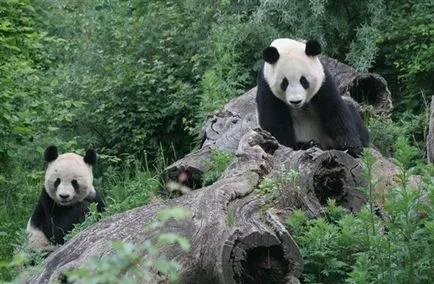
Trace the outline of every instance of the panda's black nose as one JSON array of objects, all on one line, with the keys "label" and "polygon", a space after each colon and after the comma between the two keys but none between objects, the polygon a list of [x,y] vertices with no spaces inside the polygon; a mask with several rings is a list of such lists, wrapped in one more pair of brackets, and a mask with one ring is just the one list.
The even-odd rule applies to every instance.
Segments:
[{"label": "panda's black nose", "polygon": [[303,100],[297,100],[295,101],[290,101],[291,104],[296,105],[300,104],[302,101]]},{"label": "panda's black nose", "polygon": [[69,198],[70,195],[66,194],[59,194],[59,195],[62,199],[66,199]]}]

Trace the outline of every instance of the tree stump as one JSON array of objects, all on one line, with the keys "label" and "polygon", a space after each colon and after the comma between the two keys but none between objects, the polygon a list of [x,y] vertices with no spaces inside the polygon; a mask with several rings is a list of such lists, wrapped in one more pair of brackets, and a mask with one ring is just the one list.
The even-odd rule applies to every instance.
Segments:
[{"label": "tree stump", "polygon": [[[182,283],[297,283],[303,269],[303,260],[299,248],[285,227],[285,221],[294,209],[304,210],[311,218],[320,215],[327,198],[332,198],[350,211],[358,211],[367,198],[357,189],[366,184],[363,175],[363,165],[345,152],[335,150],[325,151],[315,148],[302,151],[296,151],[281,145],[267,132],[258,128],[255,99],[256,87],[245,94],[229,102],[224,109],[207,118],[201,132],[200,148],[164,169],[167,179],[176,181],[183,172],[189,176],[185,183],[194,190],[182,196],[137,208],[105,219],[83,231],[50,255],[44,262],[41,272],[28,279],[26,283],[44,283],[58,279],[65,270],[83,266],[91,256],[103,257],[114,253],[109,242],[117,240],[139,243],[152,238],[161,231],[147,232],[147,225],[156,220],[156,212],[165,208],[180,206],[189,209],[193,215],[187,220],[179,221],[171,220],[164,229],[184,236],[190,240],[191,250],[187,253],[174,246],[163,246],[161,254],[182,264],[180,275]],[[361,73],[330,58],[322,58],[336,79],[342,95],[352,96],[357,102],[367,101],[380,111],[391,111],[390,95],[385,80],[378,75]],[[270,197],[255,193],[263,178],[275,176],[282,167],[286,170],[292,170],[298,172],[298,183],[285,185],[277,202],[270,202]],[[235,154],[235,160],[214,184],[203,187],[201,180],[202,174],[210,170],[210,159],[214,150],[224,150]],[[366,99],[360,95],[367,94]]]}]

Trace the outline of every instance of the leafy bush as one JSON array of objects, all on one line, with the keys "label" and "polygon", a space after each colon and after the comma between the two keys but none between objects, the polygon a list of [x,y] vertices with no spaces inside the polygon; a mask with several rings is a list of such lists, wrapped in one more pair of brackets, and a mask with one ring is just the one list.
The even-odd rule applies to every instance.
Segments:
[{"label": "leafy bush", "polygon": [[[434,262],[434,250],[432,246],[432,241],[434,237],[434,183],[427,171],[423,189],[408,187],[408,178],[412,170],[407,170],[417,150],[407,144],[404,139],[399,139],[397,151],[397,162],[401,168],[402,172],[398,177],[398,185],[391,188],[379,213],[374,210],[375,194],[372,190],[375,180],[370,183],[371,192],[368,206],[364,207],[360,212],[354,215],[348,214],[345,209],[336,206],[334,201],[330,200],[323,217],[313,220],[307,219],[302,211],[296,211],[288,220],[288,226],[297,242],[301,247],[306,266],[303,275],[304,283],[425,283],[434,277],[434,273],[432,269]],[[368,164],[368,171],[373,162],[365,151],[365,158]]]},{"label": "leafy bush", "polygon": [[182,124],[183,117],[190,116],[192,110],[197,104],[197,90],[190,85],[196,81],[189,77],[190,59],[194,50],[185,48],[186,33],[190,32],[188,23],[193,20],[183,13],[183,4],[173,2],[165,3],[156,1],[150,2],[129,2],[121,1],[103,2],[95,0],[82,2],[59,1],[54,4],[40,3],[50,13],[47,17],[48,21],[44,27],[48,29],[50,35],[62,40],[64,44],[59,47],[56,42],[48,46],[49,50],[64,63],[51,67],[51,74],[56,75],[56,84],[53,88],[62,98],[70,98],[86,106],[79,108],[65,108],[74,115],[74,120],[59,125],[60,133],[65,140],[77,136],[80,144],[84,144],[88,141],[103,153],[112,155],[129,154],[143,159],[144,151],[153,159],[161,144],[166,151],[173,146],[181,152],[189,148],[189,140]]},{"label": "leafy bush", "polygon": [[434,71],[434,63],[432,59],[434,56],[434,24],[432,20],[432,12],[434,8],[434,4],[431,0],[413,1],[387,1],[389,13],[388,20],[389,24],[385,26],[384,34],[381,39],[382,51],[379,58],[383,58],[385,66],[380,66],[381,70],[387,69],[398,81],[398,86],[394,86],[394,95],[396,95],[397,109],[398,113],[405,111],[411,111],[414,113],[419,113],[424,111],[429,100],[434,91],[434,84],[432,79],[432,75]]},{"label": "leafy bush", "polygon": [[379,115],[371,117],[368,121],[368,126],[370,133],[371,142],[378,148],[383,155],[390,157],[396,150],[396,146],[395,141],[397,141],[398,137],[408,137],[410,144],[418,149],[418,153],[417,157],[420,162],[422,162],[426,156],[426,150],[425,137],[427,136],[428,112],[424,112],[416,115],[409,112],[404,112],[398,118],[393,119],[388,116]]},{"label": "leafy bush", "polygon": [[375,43],[380,34],[380,27],[384,19],[384,1],[380,0],[370,0],[354,2],[330,1],[323,0],[311,1],[308,3],[292,0],[267,1],[263,0],[255,13],[255,19],[264,25],[272,25],[277,29],[280,37],[286,37],[306,39],[315,38],[321,41],[324,45],[327,54],[336,58],[342,61],[346,59],[359,70],[366,70],[371,67],[377,53],[378,48]]},{"label": "leafy bush", "polygon": [[[319,0],[304,2],[289,0],[204,1],[200,0],[170,1],[108,1],[94,0],[86,1],[0,0],[0,62],[0,214],[0,259],[11,260],[16,232],[23,229],[40,192],[43,170],[42,152],[48,144],[56,144],[65,151],[79,152],[91,146],[99,153],[99,164],[95,173],[96,186],[103,192],[109,204],[108,215],[148,203],[159,191],[159,171],[169,158],[185,154],[192,148],[204,118],[229,100],[255,85],[255,77],[261,64],[261,50],[277,37],[316,38],[323,42],[326,53],[361,70],[370,69],[386,76],[391,87],[396,108],[391,119],[378,118],[369,122],[373,142],[384,154],[393,155],[398,152],[392,143],[402,134],[420,151],[412,163],[421,172],[420,164],[425,154],[426,106],[434,89],[431,81],[433,51],[431,11],[433,7],[430,0],[417,1],[363,0],[358,2]],[[211,171],[205,179],[208,184],[218,178],[226,166],[222,164],[222,168]],[[159,163],[154,171],[146,168],[147,161]],[[2,269],[1,276],[10,279],[10,268]],[[264,183],[263,191],[271,190],[275,185]]]},{"label": "leafy bush", "polygon": [[256,190],[256,191],[262,195],[269,195],[273,199],[277,199],[282,197],[282,196],[288,188],[294,188],[298,186],[298,173],[293,170],[287,170],[284,165],[281,165],[272,177],[265,177],[261,182]]}]

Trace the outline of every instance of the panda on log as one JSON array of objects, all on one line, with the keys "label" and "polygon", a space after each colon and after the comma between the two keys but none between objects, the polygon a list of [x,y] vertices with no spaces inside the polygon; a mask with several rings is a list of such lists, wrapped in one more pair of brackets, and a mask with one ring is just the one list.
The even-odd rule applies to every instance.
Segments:
[{"label": "panda on log", "polygon": [[74,225],[83,222],[86,214],[89,210],[89,206],[91,202],[96,202],[98,212],[103,212],[105,205],[99,193],[93,186],[93,178],[92,167],[96,164],[97,154],[91,149],[87,150],[84,157],[73,153],[65,153],[58,156],[58,151],[56,146],[49,146],[45,151],[44,158],[48,164],[45,176],[44,185],[35,209],[27,225],[27,230],[29,237],[29,244],[30,248],[49,252],[55,249],[57,244],[64,244],[64,236],[73,229]]},{"label": "panda on log", "polygon": [[347,150],[349,154],[356,157],[361,155],[363,148],[369,146],[369,134],[360,115],[352,104],[343,100],[338,91],[332,77],[326,68],[320,61],[318,56],[321,52],[321,46],[316,40],[310,40],[305,43],[285,38],[281,38],[273,41],[271,45],[263,50],[264,65],[258,75],[257,82],[258,87],[256,96],[259,124],[263,129],[268,131],[282,144],[296,150],[308,148],[315,145],[324,150],[330,149]]}]

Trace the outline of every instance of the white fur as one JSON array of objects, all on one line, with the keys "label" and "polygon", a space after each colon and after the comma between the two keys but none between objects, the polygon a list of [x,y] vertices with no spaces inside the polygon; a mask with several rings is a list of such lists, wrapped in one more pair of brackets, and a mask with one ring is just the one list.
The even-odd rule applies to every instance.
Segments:
[{"label": "white fur", "polygon": [[[305,52],[305,44],[295,40],[284,38],[273,40],[271,45],[277,49],[280,56],[277,62],[273,64],[265,62],[264,69],[264,77],[269,85],[272,92],[275,96],[294,108],[300,108],[311,100],[321,87],[325,78],[323,66],[319,60],[318,56],[307,56]],[[305,77],[309,83],[309,89],[304,89],[300,82],[301,75]],[[281,88],[281,83],[284,78],[288,79],[289,84],[285,92]],[[290,101],[303,101],[297,105],[293,105]]]},{"label": "white fur", "polygon": [[310,107],[306,107],[301,109],[291,109],[291,116],[293,120],[293,125],[296,141],[306,142],[313,141],[320,144],[322,149],[328,149],[334,145],[333,141],[325,132],[323,127],[320,122],[320,119],[316,111]]},{"label": "white fur", "polygon": [[[49,196],[58,204],[67,206],[83,200],[88,196],[94,197],[95,193],[95,190],[93,186],[93,180],[92,167],[84,162],[83,157],[73,153],[66,153],[61,155],[55,160],[48,164],[47,170],[45,176],[45,188]],[[79,191],[77,192],[72,185],[71,181],[75,179],[79,185]],[[56,190],[54,185],[57,178],[61,181]],[[65,199],[60,197],[60,195],[69,195],[69,197]]]},{"label": "white fur", "polygon": [[32,226],[31,223],[30,218],[27,224],[28,242],[29,247],[33,249],[38,249],[44,251],[54,251],[56,248],[56,246],[52,244],[41,230]]}]

